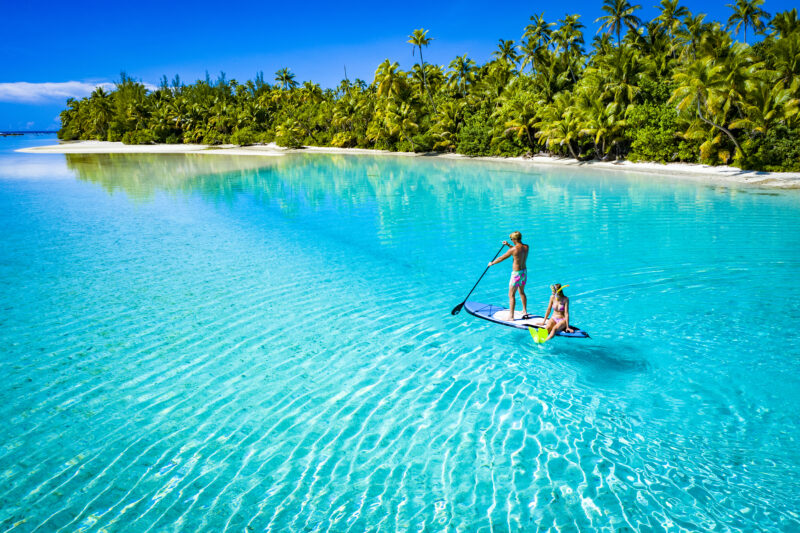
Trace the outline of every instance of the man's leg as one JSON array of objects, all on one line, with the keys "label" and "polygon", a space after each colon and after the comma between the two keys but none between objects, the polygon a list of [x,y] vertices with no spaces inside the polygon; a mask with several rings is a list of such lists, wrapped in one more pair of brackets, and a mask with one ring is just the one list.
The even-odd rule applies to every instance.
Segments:
[{"label": "man's leg", "polygon": [[515,300],[515,294],[517,287],[513,285],[509,287],[509,320],[514,320]]},{"label": "man's leg", "polygon": [[523,306],[523,314],[527,316],[527,300],[526,295],[524,291],[524,287],[520,285],[519,290],[519,291],[521,302]]}]

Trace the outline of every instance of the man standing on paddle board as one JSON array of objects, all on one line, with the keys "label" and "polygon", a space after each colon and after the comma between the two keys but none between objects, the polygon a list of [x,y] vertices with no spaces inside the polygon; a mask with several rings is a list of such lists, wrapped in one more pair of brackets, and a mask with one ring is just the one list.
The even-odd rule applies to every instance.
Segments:
[{"label": "man standing on paddle board", "polygon": [[522,237],[520,231],[516,231],[510,234],[510,238],[513,244],[503,241],[503,244],[511,248],[505,254],[488,264],[489,267],[503,261],[513,255],[513,263],[511,276],[509,284],[509,320],[514,320],[515,298],[516,291],[519,290],[521,300],[523,307],[523,316],[527,315],[527,300],[524,289],[527,279],[527,274],[526,261],[528,254],[529,246],[521,242]]}]

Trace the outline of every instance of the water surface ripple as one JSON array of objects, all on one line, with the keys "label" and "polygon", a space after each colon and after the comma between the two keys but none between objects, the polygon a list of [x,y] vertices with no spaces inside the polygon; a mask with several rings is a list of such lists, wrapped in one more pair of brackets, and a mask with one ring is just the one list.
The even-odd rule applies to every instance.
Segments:
[{"label": "water surface ripple", "polygon": [[[303,155],[272,159],[199,156],[48,156],[11,153],[22,141],[3,140],[0,152],[0,373],[0,417],[6,421],[0,453],[0,525],[4,531],[789,531],[800,530],[800,426],[800,347],[791,326],[800,319],[800,194],[671,182],[656,177],[421,158]],[[550,282],[568,283],[574,322],[592,333],[592,340],[557,340],[540,348],[527,335],[448,311],[462,299],[507,234],[517,228],[532,246],[529,275],[530,311],[543,312]],[[504,304],[509,263],[493,268],[475,292],[477,300]]]}]

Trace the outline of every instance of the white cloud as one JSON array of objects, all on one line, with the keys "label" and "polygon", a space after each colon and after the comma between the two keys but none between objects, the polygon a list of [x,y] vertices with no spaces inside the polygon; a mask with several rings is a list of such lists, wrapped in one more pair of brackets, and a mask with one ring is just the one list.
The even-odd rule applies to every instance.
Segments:
[{"label": "white cloud", "polygon": [[114,86],[110,83],[92,83],[73,81],[57,82],[35,83],[24,82],[0,83],[0,102],[25,103],[34,104],[58,101],[62,102],[71,97],[78,98],[87,96],[98,86],[108,90]]},{"label": "white cloud", "polygon": [[[107,82],[96,83],[73,81],[66,82],[54,82],[36,83],[22,82],[0,83],[0,102],[5,102],[31,104],[63,103],[68,97],[79,98],[89,95],[97,87],[101,87],[107,90],[113,89],[115,84]],[[149,84],[144,84],[149,91],[156,88]]]}]

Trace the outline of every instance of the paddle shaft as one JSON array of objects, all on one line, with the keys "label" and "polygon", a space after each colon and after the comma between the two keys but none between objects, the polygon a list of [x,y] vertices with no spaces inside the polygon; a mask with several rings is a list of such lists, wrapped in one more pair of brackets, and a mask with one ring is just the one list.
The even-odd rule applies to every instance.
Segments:
[{"label": "paddle shaft", "polygon": [[[489,267],[488,265],[483,273],[469,292],[463,301],[454,308],[454,310],[450,313],[456,315],[461,309],[468,298],[488,271]],[[503,244],[495,255],[491,261],[494,261],[500,254],[507,245]]]}]

